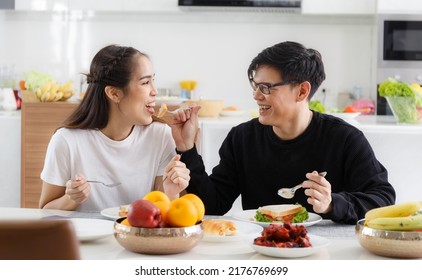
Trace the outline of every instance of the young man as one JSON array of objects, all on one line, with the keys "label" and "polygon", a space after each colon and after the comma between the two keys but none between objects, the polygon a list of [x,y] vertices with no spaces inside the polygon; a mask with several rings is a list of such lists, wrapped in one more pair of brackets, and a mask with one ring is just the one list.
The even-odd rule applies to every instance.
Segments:
[{"label": "young man", "polygon": [[[394,204],[395,200],[395,192],[388,180],[387,170],[378,161],[368,141],[360,130],[338,118],[312,111],[308,107],[309,101],[325,78],[324,66],[319,52],[294,42],[282,42],[264,50],[253,59],[248,70],[248,75],[253,91],[253,97],[259,108],[259,117],[232,128],[220,149],[220,162],[213,170],[210,176],[206,174],[202,159],[197,153],[193,145],[198,125],[197,118],[198,106],[189,112],[180,112],[175,118],[176,122],[171,128],[178,152],[182,154],[182,160],[190,170],[191,180],[186,190],[200,196],[205,204],[206,214],[224,214],[229,210],[237,197],[241,194],[243,209],[256,209],[263,205],[299,203],[307,209],[335,222],[353,224],[364,216],[367,211],[373,208]],[[304,186],[290,199],[284,199],[276,193],[282,187],[292,187],[300,183]],[[317,174],[326,171],[326,177]]]}]

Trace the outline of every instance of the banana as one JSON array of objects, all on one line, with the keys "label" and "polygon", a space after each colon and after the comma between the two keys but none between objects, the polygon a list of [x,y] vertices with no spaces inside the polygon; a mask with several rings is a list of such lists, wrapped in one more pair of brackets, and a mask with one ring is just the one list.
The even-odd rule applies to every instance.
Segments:
[{"label": "banana", "polygon": [[59,88],[59,91],[64,92],[66,92],[70,90],[73,84],[73,83],[74,82],[70,81],[66,83]]},{"label": "banana", "polygon": [[50,93],[51,92],[47,91],[43,93],[40,99],[42,102],[48,102],[48,101],[50,97]]},{"label": "banana", "polygon": [[39,100],[41,100],[42,92],[40,88],[37,88],[35,91],[36,95]]},{"label": "banana", "polygon": [[404,203],[398,204],[373,209],[367,212],[365,216],[365,225],[369,224],[370,221],[377,218],[392,217],[404,217],[409,216],[413,214],[419,210],[422,206],[422,202],[408,202]]},{"label": "banana", "polygon": [[58,101],[63,98],[64,93],[60,91],[58,92],[57,92],[54,100],[52,101]]},{"label": "banana", "polygon": [[52,86],[52,81],[48,81],[48,83],[47,81],[41,89],[42,92],[44,93],[50,90]]},{"label": "banana", "polygon": [[390,230],[407,231],[422,229],[422,214],[415,215],[404,217],[382,217],[373,219],[368,222],[367,226],[374,229]]}]

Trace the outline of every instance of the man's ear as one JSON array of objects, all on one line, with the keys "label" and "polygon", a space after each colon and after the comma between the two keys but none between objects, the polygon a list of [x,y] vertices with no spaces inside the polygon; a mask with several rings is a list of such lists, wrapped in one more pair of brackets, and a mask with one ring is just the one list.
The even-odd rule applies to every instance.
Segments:
[{"label": "man's ear", "polygon": [[311,84],[307,81],[306,81],[299,84],[299,91],[297,97],[297,102],[300,102],[307,99],[310,93],[311,88]]},{"label": "man's ear", "polygon": [[122,97],[122,93],[118,88],[111,86],[106,86],[105,88],[105,92],[107,96],[112,102],[119,103]]}]

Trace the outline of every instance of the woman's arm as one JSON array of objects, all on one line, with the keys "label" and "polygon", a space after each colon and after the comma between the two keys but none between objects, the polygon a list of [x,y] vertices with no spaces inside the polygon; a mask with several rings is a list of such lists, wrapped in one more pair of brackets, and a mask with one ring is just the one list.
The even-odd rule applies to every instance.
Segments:
[{"label": "woman's arm", "polygon": [[66,182],[66,187],[54,185],[47,183],[43,181],[42,190],[39,203],[39,208],[50,209],[68,210],[72,211],[77,209],[79,205],[83,203],[88,197],[90,193],[90,187],[89,183],[87,183],[85,178],[82,176],[73,181],[70,180]]}]

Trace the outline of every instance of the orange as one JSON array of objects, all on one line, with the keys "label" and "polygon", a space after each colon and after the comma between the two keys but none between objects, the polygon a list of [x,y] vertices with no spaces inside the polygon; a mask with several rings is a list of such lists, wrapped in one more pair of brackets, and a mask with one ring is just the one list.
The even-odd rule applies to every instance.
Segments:
[{"label": "orange", "polygon": [[122,220],[121,223],[122,225],[131,226],[127,218],[126,218]]},{"label": "orange", "polygon": [[171,203],[166,215],[166,221],[170,226],[177,227],[187,227],[195,225],[198,217],[198,213],[196,208],[193,202],[186,198],[180,197],[181,198],[174,199]]},{"label": "orange", "polygon": [[168,210],[170,206],[170,200],[169,198],[164,192],[160,191],[153,191],[146,194],[143,199],[149,200],[149,201],[153,202],[156,206],[160,208],[162,216],[162,218],[164,221]]},{"label": "orange", "polygon": [[170,199],[169,198],[164,192],[160,191],[152,191],[148,193],[142,198],[148,200],[152,202],[163,201],[167,203],[170,203]]},{"label": "orange", "polygon": [[166,220],[166,216],[168,211],[170,207],[170,202],[168,203],[164,201],[155,201],[157,202],[152,202],[160,209],[162,218],[163,222],[164,221]]},{"label": "orange", "polygon": [[193,203],[196,208],[198,213],[197,222],[201,221],[204,216],[205,212],[205,207],[203,201],[196,195],[192,193],[189,193],[182,196],[182,198],[184,198],[188,199],[193,202]]}]

